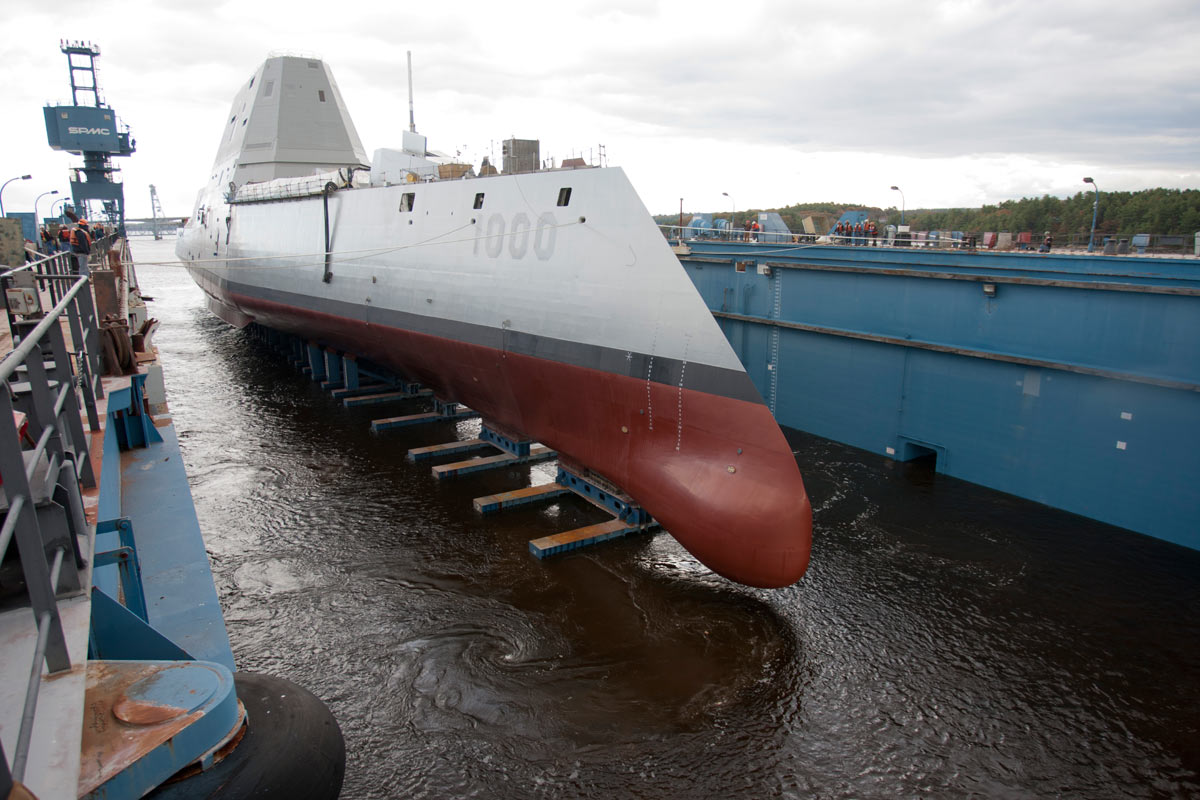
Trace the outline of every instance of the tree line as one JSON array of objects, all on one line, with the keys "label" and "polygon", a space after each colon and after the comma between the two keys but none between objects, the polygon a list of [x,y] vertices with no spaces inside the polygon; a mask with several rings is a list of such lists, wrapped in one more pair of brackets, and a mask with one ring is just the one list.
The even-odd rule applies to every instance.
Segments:
[{"label": "tree line", "polygon": [[[907,209],[903,221],[915,230],[958,230],[970,232],[996,231],[1050,233],[1056,236],[1089,233],[1092,224],[1094,192],[1082,191],[1070,197],[1023,198],[975,208],[945,209]],[[1100,192],[1096,235],[1144,233],[1171,235],[1190,235],[1200,231],[1200,190],[1156,188],[1131,192]],[[798,204],[781,208],[760,210],[778,212],[791,231],[802,231],[802,218],[814,213],[837,215],[850,210],[866,210],[872,218],[895,224],[900,221],[900,210],[894,206],[886,209],[855,204],[822,202]],[[678,215],[665,214],[654,217],[661,224],[678,224]],[[739,225],[750,214],[758,213],[760,208],[737,213]],[[713,213],[714,218],[729,219],[730,213]],[[685,226],[692,214],[684,214]]]}]

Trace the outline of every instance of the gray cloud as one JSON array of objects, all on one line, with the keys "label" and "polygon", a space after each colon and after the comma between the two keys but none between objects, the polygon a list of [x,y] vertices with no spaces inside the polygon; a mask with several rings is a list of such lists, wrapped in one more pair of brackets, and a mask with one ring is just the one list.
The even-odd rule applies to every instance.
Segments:
[{"label": "gray cloud", "polygon": [[954,21],[904,14],[908,6],[869,4],[862,20],[811,19],[788,5],[758,18],[762,36],[733,48],[708,41],[666,41],[662,47],[630,52],[613,42],[599,48],[590,84],[620,87],[594,97],[597,106],[612,115],[652,122],[667,129],[821,149],[858,149],[926,156],[948,156],[1018,151],[1052,158],[1111,159],[1164,166],[1193,166],[1200,155],[1200,104],[1194,78],[1200,71],[1200,48],[1193,47],[1200,30],[1200,6],[1171,2],[1107,9],[1076,3],[1037,5],[1016,2],[983,8]]}]

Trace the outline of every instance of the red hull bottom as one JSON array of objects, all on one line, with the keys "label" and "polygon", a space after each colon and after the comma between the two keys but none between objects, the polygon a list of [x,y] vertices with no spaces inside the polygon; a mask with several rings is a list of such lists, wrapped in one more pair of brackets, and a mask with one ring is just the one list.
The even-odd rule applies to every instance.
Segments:
[{"label": "red hull bottom", "polygon": [[499,425],[522,432],[618,484],[652,514],[670,534],[707,567],[731,580],[754,587],[777,588],[797,582],[808,566],[811,541],[811,508],[796,462],[779,427],[765,405],[672,386],[306,310],[236,295],[232,304],[265,326],[321,341],[372,360],[431,387],[444,399],[464,403]]}]

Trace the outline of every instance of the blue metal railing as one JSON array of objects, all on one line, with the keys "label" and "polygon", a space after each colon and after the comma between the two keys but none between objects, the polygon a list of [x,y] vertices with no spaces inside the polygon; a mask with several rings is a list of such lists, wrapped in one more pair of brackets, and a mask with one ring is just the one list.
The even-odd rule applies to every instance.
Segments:
[{"label": "blue metal railing", "polygon": [[[23,780],[44,666],[51,675],[71,669],[71,661],[59,613],[58,599],[82,592],[84,563],[78,548],[78,537],[88,533],[79,483],[95,485],[78,395],[81,388],[92,430],[99,430],[95,401],[101,394],[98,345],[98,323],[87,277],[71,275],[70,254],[57,254],[0,275],[0,284],[9,287],[15,274],[29,270],[57,301],[48,313],[22,320],[9,316],[15,347],[0,364],[0,472],[5,513],[0,528],[0,561],[14,539],[18,544],[26,598],[37,627],[37,637],[11,768],[5,758],[0,766],[0,775],[6,780]],[[43,525],[36,507],[52,498],[64,508],[62,526]],[[67,321],[73,350],[67,348],[62,322]],[[18,427],[18,412],[28,424],[27,436]]]}]

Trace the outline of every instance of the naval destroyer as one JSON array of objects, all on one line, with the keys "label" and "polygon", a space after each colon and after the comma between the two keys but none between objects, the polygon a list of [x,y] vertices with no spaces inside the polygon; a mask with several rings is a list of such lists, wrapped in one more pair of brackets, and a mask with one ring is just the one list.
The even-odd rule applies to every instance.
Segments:
[{"label": "naval destroyer", "polygon": [[402,132],[401,148],[378,150],[368,159],[328,65],[312,58],[272,57],[240,87],[228,116],[212,171],[176,248],[216,315],[238,328],[254,323],[369,359],[431,388],[439,399],[469,405],[490,424],[528,436],[623,489],[703,564],[731,580],[757,587],[786,587],[801,578],[809,562],[812,510],[794,456],[770,411],[621,168],[544,169],[446,178],[416,129]]}]

